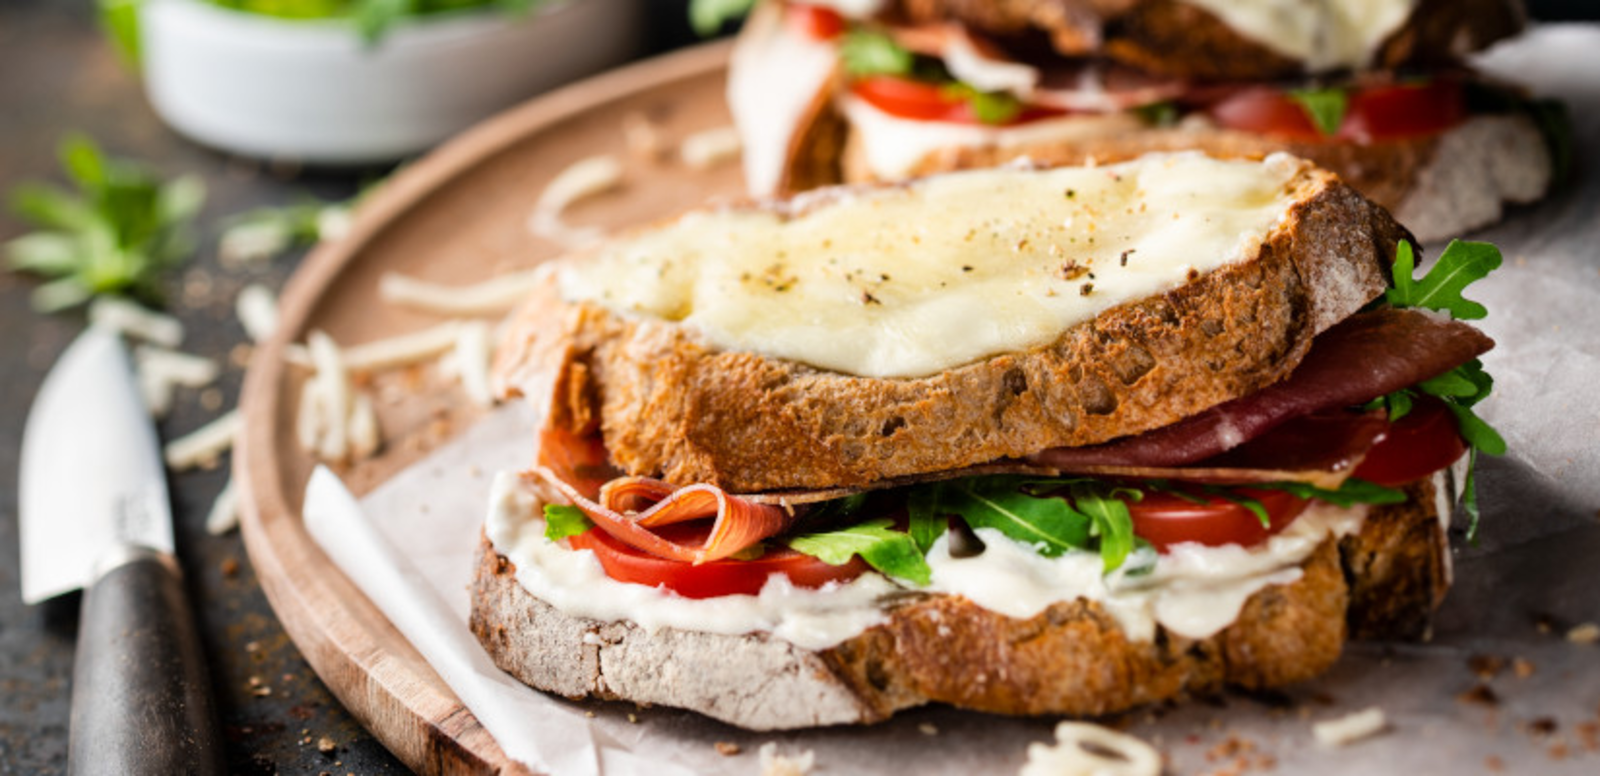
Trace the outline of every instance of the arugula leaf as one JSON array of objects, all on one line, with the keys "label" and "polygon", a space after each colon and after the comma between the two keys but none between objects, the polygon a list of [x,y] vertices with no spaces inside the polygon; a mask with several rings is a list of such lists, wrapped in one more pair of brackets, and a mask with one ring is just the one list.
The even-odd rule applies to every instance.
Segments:
[{"label": "arugula leaf", "polygon": [[545,504],[543,511],[546,524],[545,537],[551,541],[558,541],[565,538],[581,534],[591,529],[595,524],[576,506]]},{"label": "arugula leaf", "polygon": [[1126,502],[1116,496],[1120,493],[1130,493],[1138,499],[1142,498],[1142,493],[1124,488],[1113,489],[1109,495],[1092,484],[1075,484],[1069,488],[1073,505],[1092,520],[1091,534],[1100,537],[1100,550],[1103,566],[1103,572],[1108,574],[1122,565],[1135,547],[1132,519]]},{"label": "arugula leaf", "polygon": [[1452,240],[1426,275],[1419,282],[1413,279],[1415,264],[1411,244],[1401,241],[1393,268],[1394,287],[1386,292],[1385,299],[1395,307],[1414,307],[1447,312],[1456,320],[1472,320],[1487,317],[1487,309],[1481,304],[1464,298],[1461,293],[1466,286],[1485,277],[1504,262],[1498,247],[1489,243]]},{"label": "arugula leaf", "polygon": [[1221,487],[1212,486],[1205,488],[1207,492],[1244,508],[1257,518],[1263,528],[1271,529],[1271,521],[1270,516],[1265,507],[1258,499],[1242,495]]},{"label": "arugula leaf", "polygon": [[1323,135],[1330,136],[1337,133],[1348,109],[1349,98],[1346,90],[1338,86],[1318,89],[1294,89],[1287,92],[1288,96],[1301,107]]},{"label": "arugula leaf", "polygon": [[963,82],[953,82],[940,87],[940,93],[948,99],[967,102],[973,112],[974,117],[984,124],[1004,124],[1017,116],[1022,108],[1022,103],[1017,97],[1008,92],[985,92]]},{"label": "arugula leaf", "polygon": [[1362,406],[1363,411],[1368,411],[1381,408],[1385,409],[1388,414],[1388,420],[1393,423],[1408,415],[1413,407],[1415,395],[1410,389],[1402,389],[1374,399]]},{"label": "arugula leaf", "polygon": [[1154,127],[1167,127],[1174,126],[1178,121],[1181,112],[1175,100],[1164,100],[1139,106],[1133,109],[1133,113],[1145,124]]},{"label": "arugula leaf", "polygon": [[34,307],[49,312],[78,304],[97,294],[140,296],[148,299],[156,296],[161,273],[190,255],[194,246],[192,223],[204,200],[204,187],[196,177],[184,177],[165,182],[143,167],[130,162],[106,158],[92,140],[74,133],[63,140],[59,153],[63,169],[78,189],[73,193],[45,184],[19,184],[10,193],[12,211],[41,229],[5,244],[8,267],[54,278],[34,291]]},{"label": "arugula leaf", "polygon": [[1474,447],[1469,450],[1468,466],[1462,487],[1462,508],[1468,519],[1468,525],[1466,537],[1470,543],[1476,543],[1478,530],[1480,523],[1480,512],[1476,497],[1475,478],[1478,449]]},{"label": "arugula leaf", "polygon": [[846,33],[839,46],[839,56],[847,74],[858,77],[877,75],[909,76],[913,73],[916,62],[914,54],[901,46],[885,33],[867,30],[855,29]]},{"label": "arugula leaf", "polygon": [[877,519],[839,530],[804,535],[793,538],[788,543],[792,549],[817,558],[831,565],[842,565],[857,555],[875,569],[889,576],[926,586],[931,580],[931,569],[910,535],[888,528],[892,523],[887,519]]},{"label": "arugula leaf", "polygon": [[727,22],[744,17],[754,5],[755,0],[691,0],[688,9],[688,13],[691,25],[695,32],[702,37],[708,37],[719,32]]},{"label": "arugula leaf", "polygon": [[1054,497],[1037,497],[1021,490],[1023,478],[995,476],[966,479],[953,486],[950,510],[961,515],[972,528],[988,527],[998,530],[1009,538],[1033,547],[1047,557],[1056,557],[1069,550],[1087,548],[1092,518],[1075,509],[1063,499]]},{"label": "arugula leaf", "polygon": [[1332,490],[1298,482],[1274,482],[1250,486],[1258,488],[1287,492],[1300,498],[1321,500],[1340,507],[1348,507],[1358,504],[1393,504],[1406,502],[1407,497],[1404,491],[1351,477],[1345,480],[1338,489]]},{"label": "arugula leaf", "polygon": [[946,494],[947,482],[935,482],[910,490],[907,499],[909,533],[920,550],[926,553],[943,533],[947,530],[948,524],[947,516],[955,512],[948,506]]}]

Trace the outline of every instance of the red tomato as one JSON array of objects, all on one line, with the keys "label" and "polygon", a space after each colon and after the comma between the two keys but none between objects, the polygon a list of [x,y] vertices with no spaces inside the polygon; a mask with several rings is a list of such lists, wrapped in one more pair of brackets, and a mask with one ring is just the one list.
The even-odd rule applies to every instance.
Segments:
[{"label": "red tomato", "polygon": [[1457,81],[1437,80],[1424,84],[1397,84],[1357,88],[1351,92],[1345,116],[1336,134],[1332,136],[1322,134],[1301,105],[1281,90],[1265,86],[1242,89],[1210,106],[1210,115],[1224,127],[1305,141],[1342,141],[1364,143],[1437,134],[1457,125],[1465,119],[1466,111],[1462,87]]},{"label": "red tomato", "polygon": [[1396,486],[1419,479],[1452,464],[1466,452],[1466,444],[1460,435],[1455,417],[1440,399],[1419,395],[1409,413],[1391,425],[1358,466],[1353,476],[1385,486]]},{"label": "red tomato", "polygon": [[[968,100],[948,94],[940,85],[896,76],[878,75],[858,79],[850,87],[854,95],[883,112],[904,119],[978,125],[988,125],[975,115]],[[1026,106],[1004,125],[1010,126],[1048,117],[1064,115],[1065,111],[1037,106]]]},{"label": "red tomato", "polygon": [[[786,548],[769,549],[762,557],[751,560],[724,559],[696,565],[689,562],[659,558],[629,547],[597,528],[567,539],[574,549],[588,549],[594,552],[608,576],[619,581],[667,588],[685,597],[699,599],[738,594],[758,594],[772,573],[783,573],[797,587],[816,588],[833,581],[847,581],[865,572],[868,567],[858,556],[842,566],[833,566],[814,557]],[[659,531],[668,534],[670,526]]]},{"label": "red tomato", "polygon": [[787,10],[786,18],[792,29],[809,38],[825,41],[838,37],[845,30],[845,22],[841,15],[832,9],[813,5],[791,4]]},{"label": "red tomato", "polygon": [[1263,526],[1259,518],[1244,506],[1218,496],[1210,496],[1196,490],[1195,495],[1206,500],[1202,505],[1170,493],[1147,492],[1142,500],[1128,502],[1135,534],[1151,543],[1158,551],[1163,552],[1171,545],[1186,542],[1195,542],[1208,546],[1234,544],[1249,546],[1260,543],[1289,525],[1305,508],[1308,502],[1285,492],[1236,487],[1231,489],[1239,495],[1255,499],[1260,502],[1268,514],[1270,527]]}]

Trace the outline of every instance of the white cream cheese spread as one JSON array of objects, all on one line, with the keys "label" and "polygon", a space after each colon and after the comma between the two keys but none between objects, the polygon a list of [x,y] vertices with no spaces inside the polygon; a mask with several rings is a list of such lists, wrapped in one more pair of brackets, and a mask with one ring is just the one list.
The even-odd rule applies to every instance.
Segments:
[{"label": "white cream cheese spread", "polygon": [[1286,57],[1303,62],[1310,73],[1344,68],[1360,68],[1369,64],[1379,46],[1399,29],[1412,14],[1418,0],[1183,0],[1211,13],[1238,33]]},{"label": "white cream cheese spread", "polygon": [[1186,153],[1152,156],[1113,166],[1036,170],[1011,168],[965,171],[799,203],[799,216],[749,208],[696,211],[663,226],[613,241],[563,265],[559,286],[565,299],[595,302],[616,312],[677,322],[696,330],[713,346],[761,353],[851,375],[900,378],[925,376],[1001,353],[1023,351],[1055,341],[1062,331],[1115,305],[1164,292],[1250,255],[1250,250],[1286,217],[1294,196],[1288,185],[1302,167],[1291,157],[1276,155],[1263,162],[1227,161]]},{"label": "white cream cheese spread", "polygon": [[[1315,503],[1284,531],[1255,547],[1179,544],[1157,558],[1152,572],[1134,577],[1121,570],[1104,576],[1098,553],[1072,551],[1054,559],[1045,557],[991,529],[977,530],[987,549],[974,557],[953,558],[942,537],[927,554],[933,581],[923,590],[962,596],[987,609],[1016,619],[1032,618],[1053,603],[1081,598],[1099,602],[1133,640],[1152,640],[1157,624],[1188,638],[1208,638],[1235,621],[1246,599],[1264,587],[1299,580],[1302,564],[1325,538],[1357,532],[1366,514],[1365,508],[1343,509]],[[881,597],[904,589],[875,573],[815,590],[796,588],[780,575],[773,575],[758,595],[732,595],[709,599],[689,599],[661,589],[611,580],[589,550],[571,550],[547,539],[538,497],[513,473],[501,472],[493,483],[485,532],[495,549],[515,564],[517,581],[534,595],[568,615],[606,621],[632,621],[647,629],[669,628],[726,634],[766,632],[807,649],[822,649],[845,641],[884,619]]]}]

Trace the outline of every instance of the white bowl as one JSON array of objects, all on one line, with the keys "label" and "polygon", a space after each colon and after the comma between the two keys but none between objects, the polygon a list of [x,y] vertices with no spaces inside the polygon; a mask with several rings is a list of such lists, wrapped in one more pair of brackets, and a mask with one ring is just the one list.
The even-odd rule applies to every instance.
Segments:
[{"label": "white bowl", "polygon": [[552,4],[519,19],[491,10],[415,20],[392,28],[376,46],[367,46],[349,22],[284,20],[235,11],[194,0],[151,0],[141,8],[140,29],[146,91],[155,110],[171,127],[203,144],[249,156],[326,165],[358,165],[390,161],[427,149],[479,120],[545,90],[625,61],[638,52],[641,0],[571,0]]}]

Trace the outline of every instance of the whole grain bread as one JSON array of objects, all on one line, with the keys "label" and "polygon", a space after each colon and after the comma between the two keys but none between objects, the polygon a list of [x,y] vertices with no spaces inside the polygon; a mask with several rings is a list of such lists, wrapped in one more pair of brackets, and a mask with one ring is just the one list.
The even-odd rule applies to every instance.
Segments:
[{"label": "whole grain bread", "polygon": [[1298,364],[1316,334],[1353,313],[1387,288],[1387,265],[1406,233],[1387,213],[1326,172],[1302,164],[1290,185],[1295,201],[1280,222],[1238,261],[1162,294],[1121,304],[1064,331],[1052,343],[1023,352],[1001,354],[924,378],[894,379],[844,375],[754,353],[715,350],[690,328],[658,320],[620,316],[592,303],[565,303],[551,283],[516,312],[497,352],[496,383],[505,395],[524,394],[558,426],[584,434],[598,427],[614,464],[632,474],[659,476],[676,483],[710,482],[736,492],[864,486],[884,479],[970,467],[1054,447],[1091,444],[1160,427],[1281,380]]},{"label": "whole grain bread", "polygon": [[[1158,74],[1206,80],[1260,80],[1295,76],[1305,71],[1304,65],[1235,30],[1207,10],[1181,0],[901,0],[889,11],[891,17],[914,23],[928,23],[954,19],[999,39],[1022,39],[1039,34],[1047,36],[1055,52],[1070,56],[1102,55]],[[1373,69],[1449,64],[1500,39],[1517,34],[1526,24],[1522,4],[1513,0],[1420,0],[1403,25],[1377,48],[1369,65]]]},{"label": "whole grain bread", "polygon": [[1226,685],[1257,690],[1299,682],[1320,674],[1336,661],[1348,634],[1374,638],[1414,635],[1425,627],[1449,578],[1436,573],[1449,558],[1435,496],[1444,485],[1437,476],[1407,485],[1408,503],[1373,508],[1358,535],[1326,540],[1303,565],[1299,580],[1264,588],[1249,598],[1234,623],[1209,639],[1188,639],[1160,628],[1150,641],[1131,640],[1098,603],[1082,599],[1060,601],[1026,621],[996,614],[957,596],[913,593],[884,602],[889,619],[827,650],[806,650],[767,634],[726,635],[666,628],[650,630],[628,622],[601,622],[565,614],[527,592],[516,580],[516,567],[485,541],[472,586],[471,628],[499,666],[526,684],[574,699],[590,697],[686,708],[742,727],[761,730],[882,721],[899,710],[933,702],[1004,714],[1104,715],[1189,694],[1214,693]]},{"label": "whole grain bread", "polygon": [[[946,147],[926,156],[912,174],[927,175],[950,170],[991,167],[1023,157],[1048,166],[1119,162],[1149,153],[1196,149],[1216,157],[1259,159],[1281,151],[1305,158],[1334,173],[1357,190],[1393,213],[1418,239],[1426,242],[1453,237],[1500,220],[1507,204],[1528,204],[1543,197],[1551,184],[1553,167],[1548,147],[1539,129],[1525,113],[1481,114],[1442,134],[1358,144],[1295,141],[1204,125],[1182,126],[1098,137],[1039,142],[1012,146]],[[873,181],[858,135],[851,134],[840,162],[844,181]],[[819,169],[822,149],[802,149],[809,170]]]}]

